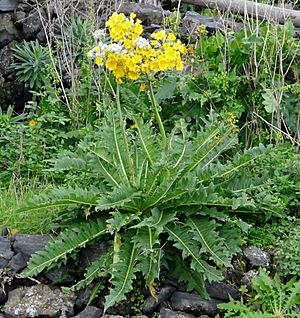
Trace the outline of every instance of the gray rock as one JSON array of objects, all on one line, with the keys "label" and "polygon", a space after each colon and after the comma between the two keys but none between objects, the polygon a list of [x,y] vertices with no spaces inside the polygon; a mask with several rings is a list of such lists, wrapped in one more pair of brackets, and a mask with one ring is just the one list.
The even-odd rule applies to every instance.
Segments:
[{"label": "gray rock", "polygon": [[171,286],[164,286],[159,292],[157,296],[157,302],[156,299],[154,297],[150,296],[146,299],[144,306],[143,311],[145,314],[149,314],[153,313],[160,304],[164,301],[168,300],[176,289],[175,287]]},{"label": "gray rock", "polygon": [[62,315],[68,314],[73,315],[73,307],[75,298],[73,294],[64,295],[59,289],[51,289],[49,286],[41,284],[29,287],[22,287],[15,289],[8,294],[8,300],[5,304],[4,309],[4,313],[10,317],[15,318],[37,317],[39,316],[52,318],[56,318]]},{"label": "gray rock", "polygon": [[95,285],[96,284],[92,283],[90,284],[84,288],[80,290],[77,296],[76,302],[75,304],[77,308],[82,308],[88,305],[91,294]]},{"label": "gray rock", "polygon": [[3,236],[8,236],[9,234],[9,228],[7,227],[2,227],[1,230],[1,234],[0,235]]},{"label": "gray rock", "polygon": [[271,262],[271,255],[268,253],[254,246],[252,246],[243,250],[243,253],[245,257],[251,265],[251,266],[256,267],[263,267],[267,268],[270,266]]},{"label": "gray rock", "polygon": [[63,283],[71,283],[75,281],[75,277],[74,276],[70,274],[70,267],[68,266],[62,266],[59,268],[55,268],[43,274],[54,284]]},{"label": "gray rock", "polygon": [[206,289],[211,298],[216,298],[222,300],[229,300],[229,295],[234,299],[238,299],[240,298],[240,294],[238,290],[222,282],[214,282],[210,283],[206,283]]},{"label": "gray rock", "polygon": [[205,314],[214,316],[218,311],[217,305],[222,302],[220,301],[215,299],[207,300],[202,299],[201,297],[195,294],[193,294],[182,292],[174,292],[171,298],[171,305],[173,309],[173,310],[187,312],[187,313],[191,313],[197,316],[202,315],[200,314]]},{"label": "gray rock", "polygon": [[0,48],[2,48],[6,45],[19,37],[18,31],[17,30],[12,19],[12,17],[10,14],[4,13],[0,13]]},{"label": "gray rock", "polygon": [[74,318],[100,318],[102,315],[102,310],[96,307],[92,306],[87,306],[83,311],[78,314],[79,315],[74,316]]},{"label": "gray rock", "polygon": [[196,12],[192,11],[187,11],[182,21],[182,25],[185,29],[185,30],[191,34],[193,34],[196,30],[199,25],[205,25],[208,30],[212,32],[214,32],[218,29],[222,28],[222,26],[219,22],[219,17],[211,17],[203,16]]},{"label": "gray rock", "polygon": [[129,298],[118,303],[107,309],[106,314],[111,316],[112,317],[115,315],[119,315],[117,314],[122,313],[124,316],[129,315],[132,308],[132,304]]},{"label": "gray rock", "polygon": [[132,12],[136,13],[136,14],[139,19],[143,21],[143,25],[148,25],[155,24],[160,25],[163,21],[164,17],[170,14],[168,11],[164,11],[161,7],[143,3],[125,2],[120,6],[119,12],[123,12],[128,15]]},{"label": "gray rock", "polygon": [[[26,96],[24,93],[24,85],[21,83],[14,81],[16,82],[7,82],[1,83],[1,73],[0,75],[0,100],[1,106],[3,110],[7,109],[8,104],[9,105],[15,105],[15,110],[20,110],[20,111],[24,108],[24,104],[22,105],[23,100],[24,102],[24,97]],[[1,67],[1,62],[2,64],[1,57],[1,52],[0,55],[0,69]]]},{"label": "gray rock", "polygon": [[255,270],[250,270],[250,272],[249,270],[243,278],[242,277],[241,283],[242,285],[246,285],[249,293],[250,292],[252,291],[252,279],[258,276],[259,275],[259,271]]},{"label": "gray rock", "polygon": [[[6,77],[10,75],[13,71],[11,67],[11,65],[14,61],[14,59],[13,54],[11,49],[14,45],[15,43],[14,41],[5,46],[4,48],[0,49],[0,75],[4,77]],[[0,86],[3,87],[3,85]],[[3,83],[6,84],[8,83]]]},{"label": "gray rock", "polygon": [[123,316],[117,315],[113,315],[105,314],[107,315],[103,315],[102,318],[123,318]]},{"label": "gray rock", "polygon": [[8,264],[11,259],[14,255],[14,254],[11,249],[11,241],[1,236],[0,237],[0,269],[5,268]]},{"label": "gray rock", "polygon": [[81,251],[80,258],[83,262],[85,266],[87,266],[91,265],[91,263],[97,259],[106,252],[108,247],[107,242],[101,242],[96,245],[92,246],[89,246],[85,248]]},{"label": "gray rock", "polygon": [[23,22],[23,35],[26,40],[33,40],[42,28],[42,23],[40,19],[40,16],[36,9],[34,9],[34,10],[30,12],[28,16]]},{"label": "gray rock", "polygon": [[13,238],[13,250],[17,253],[21,253],[24,257],[27,262],[31,256],[36,252],[44,249],[46,242],[51,239],[51,235],[33,235],[19,234],[15,234]]},{"label": "gray rock", "polygon": [[26,18],[26,13],[23,11],[19,11],[19,10],[15,12],[12,16],[15,26],[20,27],[22,27],[22,25]]},{"label": "gray rock", "polygon": [[27,264],[27,263],[23,255],[24,254],[18,253],[17,254],[13,256],[8,265],[13,271],[18,272],[26,268]]},{"label": "gray rock", "polygon": [[19,1],[20,0],[0,0],[0,12],[4,12],[11,11],[15,10],[17,8]]},{"label": "gray rock", "polygon": [[192,318],[196,317],[194,316],[193,315],[178,311],[174,311],[166,308],[162,308],[160,311],[159,318]]},{"label": "gray rock", "polygon": [[192,11],[187,11],[182,21],[182,23],[184,30],[190,34],[193,34],[196,30],[196,28],[200,25],[205,25],[207,30],[211,33],[215,33],[218,30],[224,32],[222,33],[226,33],[228,27],[234,31],[237,31],[243,27],[243,25],[244,24],[235,22],[233,19],[224,19],[217,16],[215,17],[211,17],[200,15],[199,13]]}]

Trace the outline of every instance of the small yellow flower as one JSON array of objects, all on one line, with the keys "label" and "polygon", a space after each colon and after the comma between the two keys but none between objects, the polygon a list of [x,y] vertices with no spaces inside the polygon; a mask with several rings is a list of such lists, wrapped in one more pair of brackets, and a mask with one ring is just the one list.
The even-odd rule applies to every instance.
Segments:
[{"label": "small yellow flower", "polygon": [[36,119],[31,119],[30,121],[29,119],[28,125],[32,127],[32,126],[36,126],[38,122]]},{"label": "small yellow flower", "polygon": [[134,124],[129,127],[132,129],[137,129],[138,128],[137,124]]},{"label": "small yellow flower", "polygon": [[176,40],[176,36],[172,33],[169,33],[168,38],[167,37],[168,41],[175,41]]},{"label": "small yellow flower", "polygon": [[151,34],[151,37],[155,40],[165,40],[167,38],[166,31],[164,30],[160,30],[162,31],[155,32]]},{"label": "small yellow flower", "polygon": [[98,55],[95,59],[95,64],[98,65],[102,64],[103,60],[103,58],[99,56]]},{"label": "small yellow flower", "polygon": [[141,83],[140,85],[140,89],[141,91],[145,91],[147,86],[146,85],[145,83]]}]

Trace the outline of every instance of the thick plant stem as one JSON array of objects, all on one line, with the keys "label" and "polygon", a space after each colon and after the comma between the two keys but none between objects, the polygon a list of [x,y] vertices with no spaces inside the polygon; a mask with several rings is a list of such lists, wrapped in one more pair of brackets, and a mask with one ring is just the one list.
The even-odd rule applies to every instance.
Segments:
[{"label": "thick plant stem", "polygon": [[[128,141],[126,135],[125,128],[125,124],[126,124],[123,119],[122,111],[120,101],[120,93],[119,84],[117,84],[116,95],[116,102],[119,115],[120,125],[120,126],[122,129],[122,133],[123,137],[124,145],[126,149],[126,154],[127,160],[131,168],[131,176],[132,182],[134,179],[134,173],[133,166],[129,150],[128,145]],[[124,171],[124,175],[128,182],[128,184],[130,184],[129,177],[126,172],[127,171]]]},{"label": "thick plant stem", "polygon": [[123,119],[121,107],[120,100],[120,93],[119,84],[117,84],[117,86],[115,96],[118,111],[119,115],[120,123],[123,127]]},{"label": "thick plant stem", "polygon": [[162,140],[164,148],[168,147],[167,146],[167,142],[165,130],[163,124],[161,117],[159,113],[158,107],[154,94],[152,85],[150,79],[147,81],[149,82],[150,94],[149,93],[151,101],[155,113],[155,117],[158,124],[159,129],[162,137]]}]

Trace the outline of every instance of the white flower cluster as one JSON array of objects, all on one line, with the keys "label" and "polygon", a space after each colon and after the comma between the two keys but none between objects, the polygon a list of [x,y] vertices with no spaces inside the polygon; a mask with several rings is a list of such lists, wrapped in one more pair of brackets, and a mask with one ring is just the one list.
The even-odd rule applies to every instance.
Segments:
[{"label": "white flower cluster", "polygon": [[134,42],[137,47],[141,49],[148,47],[150,44],[148,40],[142,37],[137,37]]},{"label": "white flower cluster", "polygon": [[108,45],[101,42],[100,42],[98,46],[94,47],[93,49],[89,51],[87,55],[89,56],[87,57],[94,57],[94,58],[98,56],[103,57],[104,57],[105,53],[106,49],[107,51]]},{"label": "white flower cluster", "polygon": [[108,49],[108,51],[116,54],[120,54],[124,52],[122,52],[123,48],[122,45],[121,45],[117,43],[113,43],[109,45],[107,49]]},{"label": "white flower cluster", "polygon": [[97,40],[102,38],[105,37],[106,34],[105,29],[99,29],[97,30],[93,33],[93,36],[96,41]]}]

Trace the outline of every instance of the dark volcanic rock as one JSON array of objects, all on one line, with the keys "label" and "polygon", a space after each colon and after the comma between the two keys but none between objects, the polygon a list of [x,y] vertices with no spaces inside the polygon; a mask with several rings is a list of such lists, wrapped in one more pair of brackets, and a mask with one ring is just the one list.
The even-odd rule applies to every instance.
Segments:
[{"label": "dark volcanic rock", "polygon": [[51,235],[35,235],[15,234],[13,240],[13,250],[17,253],[21,253],[24,257],[27,262],[31,256],[37,251],[43,250],[47,241],[51,239]]},{"label": "dark volcanic rock", "polygon": [[206,285],[206,289],[208,293],[212,298],[216,298],[222,300],[229,300],[229,295],[234,299],[238,299],[240,298],[240,294],[238,290],[224,283],[220,282],[213,282],[211,283],[207,283]]},{"label": "dark volcanic rock", "polygon": [[13,256],[14,254],[11,249],[11,242],[7,239],[3,237],[0,236],[0,268],[4,268],[6,267]]},{"label": "dark volcanic rock", "polygon": [[80,290],[77,296],[76,302],[75,304],[77,308],[81,309],[86,306],[87,306],[92,292],[94,287],[94,283],[91,283],[91,284]]},{"label": "dark volcanic rock", "polygon": [[93,246],[89,246],[83,249],[80,254],[81,255],[81,259],[83,262],[85,266],[87,266],[91,265],[91,263],[97,259],[106,252],[108,247],[107,242],[101,242],[96,245]]},{"label": "dark volcanic rock", "polygon": [[58,289],[52,289],[46,285],[41,284],[29,287],[22,287],[15,289],[8,294],[8,300],[5,304],[4,309],[5,314],[13,318],[40,317],[56,318],[61,316],[59,315],[68,314],[73,315],[74,295],[65,295]]},{"label": "dark volcanic rock", "polygon": [[[0,49],[0,75],[4,76],[2,77],[6,77],[11,74],[12,74],[13,70],[12,71],[11,65],[14,61],[14,59],[12,51],[12,47],[14,46],[15,42],[12,42],[8,44],[10,45],[5,46],[4,48]],[[4,86],[2,85],[0,85],[0,86]]]},{"label": "dark volcanic rock", "polygon": [[59,268],[55,268],[49,271],[44,274],[51,282],[55,284],[64,283],[71,283],[75,281],[75,278],[70,272],[72,268],[69,267],[71,266],[62,266]]},{"label": "dark volcanic rock", "polygon": [[148,25],[154,24],[161,25],[165,16],[169,15],[168,11],[164,11],[161,7],[143,3],[125,2],[127,3],[122,3],[121,8],[120,6],[119,12],[123,12],[128,15],[132,12],[136,13],[137,17],[144,22],[143,23],[143,24]]},{"label": "dark volcanic rock", "polygon": [[[6,13],[0,13],[0,48],[4,47],[6,45],[14,40],[18,38],[18,32],[15,26],[11,15]],[[0,2],[1,4],[1,0]]]},{"label": "dark volcanic rock", "polygon": [[157,296],[157,302],[156,299],[154,297],[150,296],[146,299],[143,311],[145,314],[149,314],[153,313],[160,304],[164,301],[168,300],[176,289],[175,287],[171,286],[164,286],[159,292]]},{"label": "dark volcanic rock", "polygon": [[17,253],[17,254],[13,256],[13,257],[9,263],[8,265],[13,271],[18,272],[24,269],[27,265],[27,263],[22,253]]},{"label": "dark volcanic rock", "polygon": [[263,267],[267,268],[270,266],[271,262],[271,255],[268,253],[254,246],[252,246],[243,250],[243,253],[246,259],[247,259],[251,266],[256,267]]},{"label": "dark volcanic rock", "polygon": [[12,11],[16,9],[18,5],[19,1],[20,0],[1,0],[0,3],[0,12],[3,12]]},{"label": "dark volcanic rock", "polygon": [[79,315],[74,316],[74,318],[98,318],[102,316],[102,310],[99,309],[99,308],[92,306],[87,306],[83,311],[78,314]]},{"label": "dark volcanic rock", "polygon": [[196,30],[199,25],[205,25],[206,29],[211,33],[215,33],[218,30],[223,32],[224,33],[226,32],[227,28],[229,28],[235,31],[239,30],[239,29],[243,28],[243,23],[238,23],[233,20],[229,19],[224,19],[217,16],[213,17],[204,16],[199,14],[199,13],[192,11],[188,11],[185,15],[182,20],[182,23],[183,27],[188,34],[193,34]]},{"label": "dark volcanic rock", "polygon": [[159,318],[192,318],[196,317],[194,316],[193,315],[178,311],[173,311],[169,309],[165,308],[164,308],[160,310]]},{"label": "dark volcanic rock", "polygon": [[0,231],[2,233],[0,235],[3,236],[8,236],[9,234],[9,228],[4,226],[5,227],[2,227]]},{"label": "dark volcanic rock", "polygon": [[120,313],[125,316],[130,314],[131,308],[132,310],[132,304],[130,300],[128,299],[126,299],[115,305],[107,309],[106,313],[110,316],[118,315]]},{"label": "dark volcanic rock", "polygon": [[259,271],[255,270],[252,270],[248,271],[241,281],[242,286],[243,285],[246,285],[249,292],[253,291],[252,290],[252,279],[258,276],[259,275]]},{"label": "dark volcanic rock", "polygon": [[171,305],[173,309],[173,310],[186,312],[191,313],[197,316],[202,315],[200,314],[215,315],[218,311],[217,305],[222,302],[221,301],[213,299],[209,300],[205,300],[201,298],[201,297],[195,294],[193,294],[182,292],[175,292],[172,296],[171,301]]},{"label": "dark volcanic rock", "polygon": [[[27,17],[23,22],[23,35],[26,40],[31,40],[35,39],[36,35],[39,33],[42,28],[42,23],[40,19],[40,16],[37,10],[35,9],[32,11],[31,11]],[[42,11],[42,15],[46,15],[43,13]]]}]

